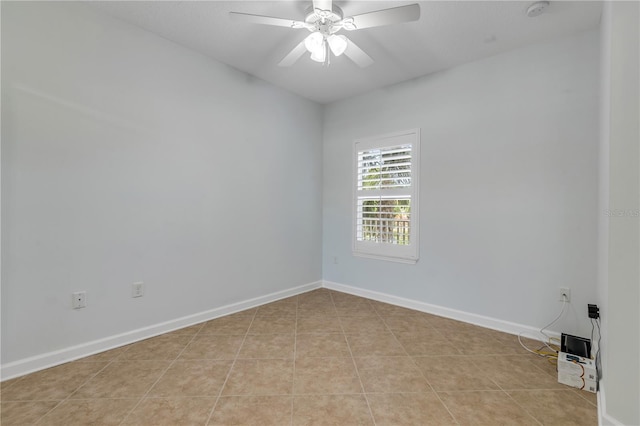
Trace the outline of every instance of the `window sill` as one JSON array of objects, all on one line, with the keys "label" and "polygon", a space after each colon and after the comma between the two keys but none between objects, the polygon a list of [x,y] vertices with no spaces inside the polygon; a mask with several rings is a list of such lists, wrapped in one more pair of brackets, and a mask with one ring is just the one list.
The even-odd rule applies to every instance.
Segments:
[{"label": "window sill", "polygon": [[411,264],[416,264],[419,259],[401,257],[397,257],[389,256],[374,254],[360,252],[356,251],[352,251],[353,256],[357,257],[373,259],[394,262],[398,263]]}]

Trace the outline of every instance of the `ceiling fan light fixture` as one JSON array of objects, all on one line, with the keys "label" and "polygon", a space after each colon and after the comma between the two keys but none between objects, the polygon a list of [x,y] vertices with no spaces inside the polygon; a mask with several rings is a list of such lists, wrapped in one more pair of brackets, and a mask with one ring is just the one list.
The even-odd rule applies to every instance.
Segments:
[{"label": "ceiling fan light fixture", "polygon": [[323,49],[324,36],[320,32],[316,31],[307,36],[304,42],[306,49],[313,54],[322,50],[323,52],[324,48]]},{"label": "ceiling fan light fixture", "polygon": [[331,50],[333,54],[337,57],[343,54],[347,47],[347,40],[346,36],[342,35],[337,35],[333,34],[327,38],[327,41]]},{"label": "ceiling fan light fixture", "polygon": [[323,63],[326,61],[327,57],[327,52],[325,47],[324,44],[321,44],[320,48],[312,52],[310,58],[315,61],[318,62]]}]

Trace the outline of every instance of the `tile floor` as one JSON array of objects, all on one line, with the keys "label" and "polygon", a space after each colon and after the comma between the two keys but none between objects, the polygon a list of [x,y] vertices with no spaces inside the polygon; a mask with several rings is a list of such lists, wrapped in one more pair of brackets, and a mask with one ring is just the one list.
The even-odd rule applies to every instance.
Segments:
[{"label": "tile floor", "polygon": [[1,383],[1,425],[342,425],[582,425],[597,424],[596,396],[557,384],[554,365],[522,350],[514,336],[326,289],[321,289],[228,316]]}]

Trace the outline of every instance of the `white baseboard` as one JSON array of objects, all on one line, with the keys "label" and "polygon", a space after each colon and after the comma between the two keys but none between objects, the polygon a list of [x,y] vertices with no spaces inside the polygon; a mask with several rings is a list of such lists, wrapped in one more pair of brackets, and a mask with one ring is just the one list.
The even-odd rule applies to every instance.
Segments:
[{"label": "white baseboard", "polygon": [[[539,332],[539,328],[534,327],[476,314],[466,312],[392,295],[328,281],[323,281],[323,287],[337,291],[355,295],[382,302],[448,318],[495,330],[516,335],[521,334],[525,337],[537,340],[541,340],[542,337]],[[545,331],[550,337],[560,338],[560,333],[550,331]]]},{"label": "white baseboard", "polygon": [[100,339],[8,363],[0,366],[0,376],[3,381],[75,360],[98,353],[186,327],[285,298],[310,291],[322,287],[322,281],[312,283],[276,292],[202,312],[116,335]]}]

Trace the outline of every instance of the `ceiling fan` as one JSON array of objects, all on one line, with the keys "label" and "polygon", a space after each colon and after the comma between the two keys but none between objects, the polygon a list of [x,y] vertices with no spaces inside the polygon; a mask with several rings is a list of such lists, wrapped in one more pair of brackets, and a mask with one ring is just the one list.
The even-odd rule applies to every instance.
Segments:
[{"label": "ceiling fan", "polygon": [[313,0],[313,4],[308,10],[304,20],[300,21],[274,17],[236,12],[230,12],[231,18],[235,20],[266,25],[281,26],[296,29],[306,29],[311,33],[295,47],[277,65],[284,67],[291,66],[307,52],[311,52],[310,59],[328,65],[332,54],[337,57],[344,54],[361,67],[367,67],[373,63],[373,59],[344,35],[335,34],[343,29],[350,31],[418,20],[420,16],[420,7],[418,3],[375,11],[353,16],[345,17],[341,9],[330,0]]}]

